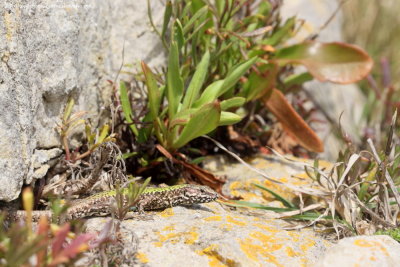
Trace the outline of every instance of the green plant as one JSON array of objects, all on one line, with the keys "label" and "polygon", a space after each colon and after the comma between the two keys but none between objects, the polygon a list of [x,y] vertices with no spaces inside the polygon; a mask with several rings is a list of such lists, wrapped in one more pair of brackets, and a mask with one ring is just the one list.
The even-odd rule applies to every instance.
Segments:
[{"label": "green plant", "polygon": [[400,242],[400,228],[395,228],[393,229],[392,229],[385,231],[380,230],[375,233],[377,235],[387,235],[391,237],[397,241]]},{"label": "green plant", "polygon": [[[163,147],[172,152],[185,145],[192,140],[202,135],[207,134],[214,130],[219,126],[233,124],[241,120],[242,116],[225,110],[243,105],[245,99],[241,97],[232,97],[219,103],[218,98],[232,88],[256,60],[256,58],[250,59],[236,66],[228,76],[224,79],[215,81],[204,89],[204,80],[209,66],[210,54],[206,52],[199,64],[186,90],[183,87],[183,79],[180,74],[179,61],[179,53],[176,41],[172,41],[170,49],[166,85],[158,86],[155,79],[154,75],[148,67],[142,62],[142,66],[148,90],[149,104],[149,118],[153,123],[154,131],[158,140]],[[162,108],[162,96],[165,87],[168,106]]]},{"label": "green plant", "polygon": [[[166,92],[173,109],[169,109],[169,119],[179,107],[178,103],[183,91],[182,82],[195,75],[203,54],[210,53],[210,67],[204,75],[204,85],[208,88],[233,71],[234,67],[248,61],[249,58],[258,57],[257,64],[252,64],[250,72],[244,72],[240,82],[225,89],[217,98],[222,101],[236,96],[246,98],[239,106],[233,107],[233,111],[242,106],[246,102],[259,102],[274,114],[284,127],[288,131],[295,137],[300,144],[309,150],[319,152],[323,150],[322,142],[307,125],[285,98],[284,94],[290,92],[295,88],[299,88],[301,84],[313,78],[323,81],[329,81],[339,83],[351,83],[359,80],[366,76],[372,67],[372,61],[367,54],[357,47],[340,43],[323,43],[307,41],[295,45],[287,46],[285,42],[295,34],[297,26],[297,19],[293,17],[282,23],[279,17],[279,6],[268,1],[261,1],[256,5],[250,5],[248,1],[205,1],[201,0],[191,1],[167,1],[164,17],[164,22],[161,32],[156,30],[169,51],[168,77],[167,82],[175,90]],[[309,72],[291,75],[290,66],[294,64],[301,64],[307,68]],[[173,45],[167,47],[168,37]],[[168,26],[171,30],[168,36]],[[176,78],[172,80],[174,74]]]},{"label": "green plant", "polygon": [[126,188],[122,187],[120,188],[117,184],[115,199],[116,206],[116,210],[114,213],[119,220],[123,220],[128,212],[136,205],[139,200],[140,195],[143,193],[149,183],[151,179],[147,178],[142,185],[140,185],[134,182],[129,183],[128,187]]},{"label": "green plant", "polygon": [[[3,266],[58,266],[61,264],[72,264],[84,252],[90,248],[89,241],[95,237],[91,234],[76,234],[71,232],[71,227],[69,223],[60,226],[48,224],[46,217],[42,217],[38,223],[36,232],[32,232],[31,214],[33,206],[33,193],[28,189],[23,192],[23,201],[27,216],[25,224],[17,223],[12,223],[8,230],[3,227],[0,228],[0,264]],[[3,225],[6,214],[2,214],[0,218],[0,224]]]},{"label": "green plant", "polygon": [[[63,146],[65,150],[66,156],[66,160],[70,160],[74,162],[78,160],[86,157],[91,154],[94,150],[103,144],[115,140],[115,134],[109,134],[109,128],[110,128],[108,124],[103,125],[99,133],[96,128],[94,132],[89,122],[83,118],[87,113],[83,111],[72,113],[73,108],[75,103],[72,97],[68,101],[64,110],[61,126],[58,126]],[[87,141],[88,150],[81,154],[77,154],[73,153],[72,156],[69,148],[68,139],[74,129],[84,124],[85,124],[85,130]]]}]

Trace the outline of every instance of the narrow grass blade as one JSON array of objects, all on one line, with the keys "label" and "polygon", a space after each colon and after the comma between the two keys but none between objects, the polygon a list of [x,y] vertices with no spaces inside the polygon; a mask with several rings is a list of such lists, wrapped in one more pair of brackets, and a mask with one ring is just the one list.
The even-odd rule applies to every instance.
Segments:
[{"label": "narrow grass blade", "polygon": [[291,208],[298,209],[295,205],[278,194],[267,188],[259,184],[253,184],[255,183],[251,184],[261,189],[266,191],[271,194],[286,207]]},{"label": "narrow grass blade", "polygon": [[260,209],[273,211],[278,212],[286,212],[295,210],[297,209],[285,208],[281,208],[266,206],[262,204],[249,202],[245,201],[234,201],[232,202],[223,202],[225,205],[237,207],[244,207]]},{"label": "narrow grass blade", "polygon": [[120,86],[120,100],[125,119],[135,136],[138,136],[138,131],[136,127],[133,123],[132,116],[133,118],[133,114],[132,112],[130,103],[125,82],[121,81]]},{"label": "narrow grass blade", "polygon": [[205,5],[195,13],[185,25],[183,28],[183,33],[186,35],[190,29],[191,29],[195,22],[200,22],[201,24],[202,20],[197,20],[206,13],[208,9],[208,7],[209,6]]},{"label": "narrow grass blade", "polygon": [[167,1],[165,8],[163,23],[161,35],[162,40],[163,39],[165,39],[165,34],[168,27],[169,22],[172,14],[172,3],[171,1]]}]

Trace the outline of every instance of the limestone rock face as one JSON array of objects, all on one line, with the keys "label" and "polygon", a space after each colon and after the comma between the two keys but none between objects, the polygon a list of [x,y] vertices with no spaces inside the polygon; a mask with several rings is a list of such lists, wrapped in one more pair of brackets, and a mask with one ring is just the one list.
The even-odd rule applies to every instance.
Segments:
[{"label": "limestone rock face", "polygon": [[[277,218],[278,214],[271,211],[255,209],[232,208],[217,202],[183,207],[175,207],[160,211],[148,212],[145,220],[139,216],[122,222],[121,229],[123,240],[122,248],[131,248],[130,252],[125,252],[129,256],[125,258],[123,252],[115,252],[125,265],[120,266],[253,266],[312,266],[332,244],[318,235],[311,229],[288,230],[293,224]],[[252,185],[254,183],[266,186],[288,199],[294,197],[293,193],[288,191],[285,186],[273,184],[266,180],[259,174],[238,163],[233,163],[222,157],[208,157],[205,163],[207,169],[227,178],[227,182],[222,190],[227,194],[242,197],[244,201],[249,201],[270,206],[281,207],[271,201],[271,197]],[[252,166],[261,170],[278,181],[298,185],[305,173],[303,169],[295,165],[286,163],[275,157],[261,155],[247,162]],[[100,232],[110,218],[90,218],[86,224],[86,232]],[[88,266],[88,262],[83,260],[79,266]]]},{"label": "limestone rock face", "polygon": [[[148,22],[146,1],[113,0],[95,1],[76,0],[68,1],[39,0],[35,1],[13,0],[0,1],[0,148],[0,200],[10,201],[18,196],[22,184],[38,177],[35,173],[36,163],[33,156],[37,149],[48,149],[60,146],[59,136],[56,129],[65,105],[69,97],[73,97],[77,102],[76,110],[85,110],[96,120],[103,104],[102,98],[107,87],[107,80],[113,80],[122,63],[138,63],[141,59],[152,65],[159,64],[164,60],[162,48],[157,36],[153,33]],[[159,1],[151,1],[153,6],[153,16],[156,23],[162,21],[163,9]],[[122,52],[125,45],[124,57]]]},{"label": "limestone rock face", "polygon": [[[298,224],[277,218],[280,214],[272,211],[256,209],[232,208],[217,202],[183,207],[175,207],[160,211],[147,212],[145,218],[139,216],[122,222],[119,234],[111,233],[112,236],[122,236],[119,250],[114,251],[115,260],[121,260],[120,266],[200,266],[316,266],[320,267],[375,266],[399,266],[400,258],[400,244],[388,236],[362,236],[345,238],[336,244],[326,239],[312,228],[297,228]],[[225,175],[228,179],[223,189],[226,194],[242,197],[244,201],[248,201],[282,209],[282,203],[275,200],[270,194],[256,188],[255,183],[264,186],[293,202],[296,195],[283,184],[310,187],[311,180],[300,166],[271,156],[260,155],[247,162],[282,184],[272,183],[254,171],[238,163],[232,163],[221,157],[208,157],[205,163],[207,168],[220,175]],[[86,224],[86,232],[101,232],[110,218],[90,218]],[[88,259],[94,256],[89,254],[76,266],[88,266]],[[321,161],[319,166],[329,169],[331,164]]]},{"label": "limestone rock face", "polygon": [[323,257],[316,265],[316,267],[351,266],[374,266],[379,267],[383,266],[392,267],[399,266],[400,260],[400,244],[388,236],[382,235],[375,236],[360,236],[342,239],[335,245],[328,249]]}]

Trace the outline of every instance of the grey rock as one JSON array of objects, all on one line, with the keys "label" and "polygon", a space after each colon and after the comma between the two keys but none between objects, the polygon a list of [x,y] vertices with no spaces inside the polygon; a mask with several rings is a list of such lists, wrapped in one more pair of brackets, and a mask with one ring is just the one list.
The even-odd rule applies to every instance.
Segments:
[{"label": "grey rock", "polygon": [[[280,220],[272,220],[263,212],[232,211],[216,203],[209,203],[190,207],[177,207],[158,213],[151,213],[151,220],[142,220],[138,219],[126,220],[122,222],[122,229],[135,232],[138,248],[135,266],[176,266],[181,265],[183,259],[185,266],[227,266],[299,266],[303,263],[313,264],[330,243],[317,236],[310,230],[292,231],[287,231],[282,228],[288,224]],[[86,224],[87,232],[100,231],[107,220],[100,218],[92,218]],[[130,240],[124,246],[133,246]]]},{"label": "grey rock", "polygon": [[380,267],[384,266],[387,267],[394,267],[399,266],[400,260],[400,244],[388,236],[382,235],[377,235],[375,236],[360,236],[342,239],[335,245],[330,248],[318,262],[315,266],[318,267],[330,267],[339,266],[344,267],[357,266]]},{"label": "grey rock", "polygon": [[[286,229],[293,227],[290,223],[277,219],[277,213],[261,210],[231,208],[216,202],[187,207],[176,207],[157,212],[149,212],[150,219],[144,220],[139,217],[122,222],[123,233],[134,233],[136,241],[132,243],[132,237],[128,239],[123,247],[132,246],[138,246],[134,264],[138,266],[176,266],[181,265],[184,258],[184,266],[298,266],[315,264],[320,257],[332,244],[314,233],[311,229],[292,230]],[[227,176],[227,181],[224,190],[227,194],[240,195],[247,201],[251,201],[271,206],[274,205],[250,183],[257,183],[265,185],[265,180],[258,174],[237,163],[229,163],[229,159],[216,158],[214,164],[212,158],[207,158],[207,167],[214,168],[219,165],[217,174]],[[304,169],[284,162],[276,158],[260,156],[248,161],[252,166],[258,168],[279,180],[286,179],[294,183],[299,183],[298,179],[290,176],[304,176]],[[87,221],[85,229],[89,232],[97,232],[101,230],[109,219],[99,218],[92,218]]]},{"label": "grey rock", "polygon": [[[21,0],[6,0],[0,2],[0,144],[2,150],[0,154],[0,200],[11,201],[17,197],[23,183],[29,183],[45,175],[46,166],[35,172],[30,169],[34,162],[33,155],[35,150],[60,147],[60,138],[55,126],[60,125],[63,109],[69,96],[75,98],[77,104],[74,111],[85,110],[91,115],[92,121],[96,122],[105,105],[108,105],[110,90],[107,80],[114,80],[122,63],[133,63],[137,65],[140,60],[144,60],[151,65],[158,64],[164,60],[163,50],[158,38],[154,33],[148,23],[146,2],[121,0],[89,1],[80,0],[62,1],[39,0],[34,2]],[[159,24],[162,20],[163,9],[161,2],[152,1],[154,21]],[[125,44],[124,60],[122,60],[122,52]],[[72,140],[75,145],[80,143]]]}]

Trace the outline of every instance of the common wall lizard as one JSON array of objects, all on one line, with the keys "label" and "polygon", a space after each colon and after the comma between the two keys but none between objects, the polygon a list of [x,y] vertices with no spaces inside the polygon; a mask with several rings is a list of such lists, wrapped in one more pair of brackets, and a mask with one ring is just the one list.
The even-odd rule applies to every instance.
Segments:
[{"label": "common wall lizard", "polygon": [[[147,187],[139,197],[136,207],[138,211],[162,209],[173,206],[184,205],[190,205],[200,203],[205,203],[214,201],[218,198],[218,194],[206,186],[194,185],[187,185],[178,185],[167,187],[158,187],[160,188]],[[116,190],[110,190],[96,194],[81,200],[74,201],[68,209],[65,216],[64,220],[70,220],[98,215],[111,214],[111,205],[115,200]],[[13,221],[26,218],[26,211],[9,211],[7,218]],[[32,221],[38,221],[41,216],[46,216],[47,218],[51,218],[53,212],[46,210],[41,211],[32,211]]]}]

